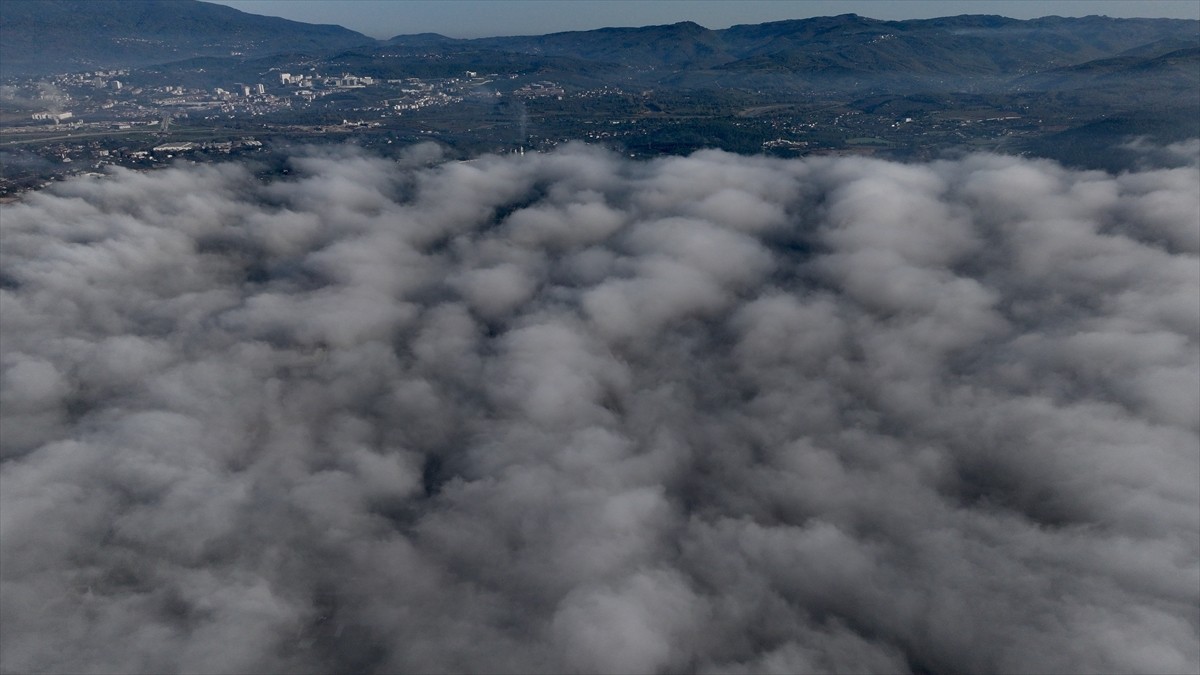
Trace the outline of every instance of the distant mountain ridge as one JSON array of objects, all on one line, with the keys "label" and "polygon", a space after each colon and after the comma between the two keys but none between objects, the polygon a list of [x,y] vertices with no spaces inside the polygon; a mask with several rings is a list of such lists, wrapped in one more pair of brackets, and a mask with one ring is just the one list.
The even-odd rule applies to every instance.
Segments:
[{"label": "distant mountain ridge", "polygon": [[988,15],[966,15],[933,19],[886,21],[849,14],[730,27],[713,31],[691,22],[633,28],[610,28],[532,36],[500,37],[461,40],[428,34],[392,37],[385,44],[453,49],[484,49],[586,59],[641,67],[741,71],[780,71],[831,70],[847,72],[877,72],[887,70],[957,74],[1021,74],[1036,69],[1061,67],[1112,56],[1161,40],[1171,44],[1158,53],[1200,44],[1200,22],[1176,19],[1117,19],[1095,16],[1078,18],[1046,17],[1027,21]]},{"label": "distant mountain ridge", "polygon": [[310,24],[242,12],[227,6],[193,0],[1,0],[0,5],[0,76],[35,75],[74,71],[136,67],[202,56],[260,56],[287,50],[309,49],[323,51],[375,43],[372,38],[339,26]]},{"label": "distant mountain ridge", "polygon": [[[440,63],[389,62],[392,70],[416,67],[426,75],[487,68],[489,63],[524,64],[527,70],[677,87],[759,86],[798,89],[824,86],[841,90],[865,90],[883,83],[899,88],[996,88],[1023,79],[1022,88],[1058,82],[1065,77],[1088,76],[1087,70],[1063,71],[1090,62],[1122,57],[1126,68],[1136,67],[1132,61],[1200,47],[1200,21],[1173,19],[1116,19],[1099,16],[1021,20],[991,15],[970,15],[890,22],[849,14],[709,29],[692,22],[629,28],[607,28],[542,35],[459,39],[428,33],[377,40],[338,26],[314,25],[245,13],[225,6],[192,0],[1,0],[0,5],[0,75],[34,75],[68,71],[160,65],[204,57],[253,59],[288,53],[306,53],[331,66],[369,69],[379,57],[438,55]],[[1187,70],[1176,58],[1173,70]]]}]

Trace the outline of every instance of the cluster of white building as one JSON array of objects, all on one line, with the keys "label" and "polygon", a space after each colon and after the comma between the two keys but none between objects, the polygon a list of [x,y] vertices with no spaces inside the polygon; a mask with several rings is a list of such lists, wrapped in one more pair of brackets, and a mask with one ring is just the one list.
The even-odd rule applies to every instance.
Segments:
[{"label": "cluster of white building", "polygon": [[527,98],[550,97],[557,97],[560,101],[564,93],[563,88],[554,82],[545,81],[526,84],[514,91],[514,95]]},{"label": "cluster of white building", "polygon": [[228,153],[237,148],[262,148],[262,142],[251,138],[244,138],[236,141],[208,142],[204,143],[190,142],[178,142],[162,144],[152,148],[150,152],[157,154],[167,154],[169,158],[172,154],[201,150],[207,150]]},{"label": "cluster of white building", "polygon": [[359,88],[376,84],[375,78],[368,76],[358,76],[344,73],[340,76],[324,77],[315,74],[309,75],[296,75],[280,72],[279,77],[281,85],[292,85],[303,88],[312,88],[315,82],[327,87],[336,88]]},{"label": "cluster of white building", "polygon": [[52,121],[57,124],[74,117],[73,113],[68,111],[59,113],[45,112],[34,113],[31,118],[36,121]]},{"label": "cluster of white building", "polygon": [[[241,97],[249,97],[253,95],[265,95],[266,89],[264,84],[260,83],[255,85],[239,84]],[[214,94],[220,98],[224,98],[236,96],[238,92],[232,92],[219,87],[214,89]]]}]

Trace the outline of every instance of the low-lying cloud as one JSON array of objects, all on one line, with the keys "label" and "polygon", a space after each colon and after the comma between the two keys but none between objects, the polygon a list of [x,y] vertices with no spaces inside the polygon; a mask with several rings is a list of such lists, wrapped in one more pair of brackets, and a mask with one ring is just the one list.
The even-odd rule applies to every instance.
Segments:
[{"label": "low-lying cloud", "polygon": [[0,665],[5,672],[733,672],[1197,672],[1200,659],[1200,179],[1196,164],[1115,176],[991,154],[914,166],[863,159],[774,160],[711,152],[639,163],[578,145],[555,153],[440,163],[425,145],[399,163],[339,149],[294,158],[292,176],[263,183],[238,163],[195,166],[63,183],[3,207],[0,255]]}]

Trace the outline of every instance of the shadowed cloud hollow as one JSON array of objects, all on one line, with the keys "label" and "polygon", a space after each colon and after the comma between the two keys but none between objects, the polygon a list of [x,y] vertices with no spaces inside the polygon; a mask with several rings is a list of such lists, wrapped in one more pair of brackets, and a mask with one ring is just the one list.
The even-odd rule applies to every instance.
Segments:
[{"label": "shadowed cloud hollow", "polygon": [[291,177],[262,183],[240,164],[196,166],[67,182],[3,207],[0,256],[0,670],[15,672],[1107,672],[1189,673],[1200,665],[1200,188],[1193,143],[1187,166],[1114,175],[986,154],[916,166],[861,159],[768,160],[714,152],[636,163],[581,145],[550,154],[441,163],[430,145],[395,163],[346,149],[293,157]]}]

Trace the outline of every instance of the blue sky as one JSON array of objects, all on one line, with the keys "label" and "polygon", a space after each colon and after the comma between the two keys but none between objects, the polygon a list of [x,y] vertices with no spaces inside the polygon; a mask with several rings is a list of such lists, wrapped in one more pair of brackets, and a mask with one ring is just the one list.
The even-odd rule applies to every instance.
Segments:
[{"label": "blue sky", "polygon": [[924,18],[962,14],[997,14],[1018,18],[1032,18],[1045,15],[1078,16],[1097,14],[1119,17],[1164,17],[1200,19],[1200,0],[743,0],[739,1],[703,0],[271,0],[213,0],[244,11],[314,23],[335,23],[380,39],[406,33],[435,32],[454,37],[533,34],[614,26],[639,26],[691,20],[710,28],[721,28],[740,23],[751,23],[849,13],[884,19]]}]

